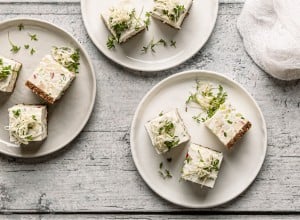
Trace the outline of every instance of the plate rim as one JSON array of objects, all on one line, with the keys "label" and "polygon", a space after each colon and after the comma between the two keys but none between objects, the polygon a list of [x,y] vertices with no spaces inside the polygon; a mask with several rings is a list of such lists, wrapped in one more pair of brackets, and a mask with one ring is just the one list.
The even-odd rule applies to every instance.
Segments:
[{"label": "plate rim", "polygon": [[[226,203],[236,198],[249,188],[256,178],[260,172],[265,160],[267,152],[268,145],[267,144],[268,136],[266,122],[263,114],[257,102],[252,96],[241,84],[237,82],[225,75],[218,72],[207,70],[202,70],[204,69],[199,70],[195,69],[196,70],[188,70],[177,73],[166,78],[162,80],[152,87],[144,96],[138,105],[134,114],[131,125],[130,132],[130,147],[133,160],[136,168],[139,174],[150,189],[158,195],[164,199],[176,205],[181,206],[187,208],[198,208],[203,209],[216,207]],[[155,188],[151,186],[150,182],[140,170],[140,164],[137,158],[137,154],[135,150],[136,147],[134,143],[135,136],[134,134],[135,126],[137,122],[138,118],[137,116],[145,102],[152,93],[164,84],[173,79],[179,78],[184,75],[201,74],[203,73],[208,74],[215,77],[224,79],[229,81],[229,82],[234,84],[244,91],[251,100],[257,109],[259,114],[262,119],[263,130],[265,134],[264,146],[263,159],[260,163],[256,171],[255,170],[255,175],[251,181],[237,194],[220,202],[215,203],[210,205],[190,205],[174,201],[160,194]]]},{"label": "plate rim", "polygon": [[47,151],[43,153],[35,155],[16,155],[12,153],[3,151],[0,147],[0,152],[1,154],[15,158],[20,158],[29,159],[45,157],[45,156],[50,155],[61,150],[71,143],[82,131],[86,125],[90,118],[93,111],[96,99],[97,85],[96,80],[96,76],[95,72],[94,67],[88,54],[84,47],[83,47],[75,37],[73,37],[71,33],[65,30],[51,22],[41,19],[34,18],[28,17],[16,17],[18,18],[7,19],[0,22],[0,27],[7,24],[14,22],[27,22],[35,24],[38,24],[42,26],[46,25],[46,28],[50,26],[50,27],[59,31],[66,35],[74,42],[78,45],[80,50],[83,54],[84,57],[86,58],[88,67],[91,69],[91,75],[93,83],[92,97],[92,101],[90,105],[86,115],[80,126],[79,125],[77,130],[71,138],[64,144],[63,144],[59,147],[58,147],[54,150]]},{"label": "plate rim", "polygon": [[215,28],[218,16],[219,6],[219,0],[216,0],[216,9],[214,12],[214,22],[209,31],[209,35],[208,35],[203,43],[198,50],[181,61],[175,63],[167,67],[163,67],[154,69],[148,69],[138,68],[133,65],[129,65],[114,58],[107,53],[103,50],[101,45],[97,43],[97,42],[96,38],[92,35],[91,31],[87,28],[88,21],[85,12],[87,8],[86,5],[87,0],[80,0],[81,10],[81,15],[84,25],[86,31],[87,31],[88,35],[98,50],[107,58],[113,62],[121,66],[131,70],[140,71],[149,73],[158,72],[171,69],[180,65],[184,63],[196,55],[205,45],[210,38]]}]

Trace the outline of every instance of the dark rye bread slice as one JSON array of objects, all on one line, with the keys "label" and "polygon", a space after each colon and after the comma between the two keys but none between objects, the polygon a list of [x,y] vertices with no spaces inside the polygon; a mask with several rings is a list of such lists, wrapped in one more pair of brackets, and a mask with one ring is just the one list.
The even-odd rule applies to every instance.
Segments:
[{"label": "dark rye bread slice", "polygon": [[248,121],[235,136],[235,138],[234,136],[226,146],[229,149],[231,149],[236,142],[243,137],[244,134],[251,128],[252,124]]},{"label": "dark rye bread slice", "polygon": [[34,85],[34,84],[27,80],[25,84],[28,88],[32,90],[32,92],[38,95],[39,96],[48,103],[53,104],[54,104],[55,100],[45,92],[41,89]]}]

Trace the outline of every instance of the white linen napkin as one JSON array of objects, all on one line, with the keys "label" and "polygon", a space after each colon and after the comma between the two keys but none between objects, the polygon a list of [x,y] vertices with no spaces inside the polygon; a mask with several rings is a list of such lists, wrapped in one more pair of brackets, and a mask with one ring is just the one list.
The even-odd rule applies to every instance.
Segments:
[{"label": "white linen napkin", "polygon": [[284,80],[289,80],[300,79],[300,0],[246,0],[244,7],[241,14],[238,19],[237,26],[240,33],[243,39],[245,48],[256,64],[268,73],[277,78]]}]

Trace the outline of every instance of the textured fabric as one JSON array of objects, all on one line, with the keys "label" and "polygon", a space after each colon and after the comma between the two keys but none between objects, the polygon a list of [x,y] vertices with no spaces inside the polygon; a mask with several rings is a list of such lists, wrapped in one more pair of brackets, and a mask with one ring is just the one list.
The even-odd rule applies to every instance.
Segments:
[{"label": "textured fabric", "polygon": [[300,0],[246,0],[246,2],[237,23],[238,29],[243,39],[245,48],[248,53],[259,66],[268,73],[277,78],[284,80],[300,79]]}]

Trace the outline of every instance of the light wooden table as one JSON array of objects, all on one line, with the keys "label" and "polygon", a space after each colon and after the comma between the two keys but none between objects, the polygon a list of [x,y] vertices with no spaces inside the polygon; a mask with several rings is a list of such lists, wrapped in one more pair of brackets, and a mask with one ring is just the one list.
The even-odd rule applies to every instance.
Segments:
[{"label": "light wooden table", "polygon": [[[214,31],[206,46],[190,60],[176,68],[150,75],[140,72],[134,72],[121,67],[108,60],[98,51],[89,38],[82,22],[79,0],[0,0],[0,20],[18,17],[33,17],[52,22],[72,33],[87,50],[93,62],[96,71],[98,88],[97,99],[93,114],[88,124],[80,135],[66,149],[49,157],[32,161],[17,160],[0,155],[0,210],[3,215],[0,219],[130,219],[134,218],[153,219],[280,219],[300,219],[300,81],[284,82],[270,77],[257,67],[245,52],[236,27],[236,20],[243,6],[243,1],[235,0],[221,0],[217,23]],[[267,123],[268,133],[268,150],[266,159],[261,171],[252,185],[238,198],[220,207],[207,210],[189,210],[171,204],[153,193],[142,180],[135,167],[130,153],[129,131],[132,118],[138,103],[148,90],[161,80],[174,73],[191,69],[207,69],[224,73],[243,85],[255,97],[263,112]]]}]

